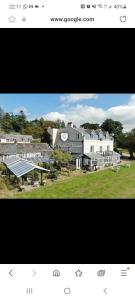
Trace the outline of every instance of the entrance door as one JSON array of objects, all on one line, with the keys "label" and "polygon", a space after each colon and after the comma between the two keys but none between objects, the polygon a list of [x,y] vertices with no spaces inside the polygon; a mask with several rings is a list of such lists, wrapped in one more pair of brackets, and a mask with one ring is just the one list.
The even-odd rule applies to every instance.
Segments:
[{"label": "entrance door", "polygon": [[80,158],[77,158],[76,161],[76,169],[80,169]]}]

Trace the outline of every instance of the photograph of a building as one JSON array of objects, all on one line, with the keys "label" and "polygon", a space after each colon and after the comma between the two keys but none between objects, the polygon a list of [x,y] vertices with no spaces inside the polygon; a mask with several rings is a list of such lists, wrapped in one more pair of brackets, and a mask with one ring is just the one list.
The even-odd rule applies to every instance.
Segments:
[{"label": "photograph of a building", "polygon": [[79,169],[84,166],[88,166],[92,167],[96,165],[98,167],[102,167],[106,166],[110,164],[116,164],[120,162],[120,154],[114,151],[114,142],[113,135],[111,135],[107,132],[103,132],[102,130],[92,130],[81,128],[76,127],[73,122],[69,122],[65,128],[55,129],[57,128],[49,128],[48,131],[52,137],[52,147],[55,149],[59,149],[66,152],[71,152],[76,163],[76,168]]},{"label": "photograph of a building", "polygon": [[122,198],[126,197],[131,198],[135,198],[135,185],[134,181],[135,165],[135,95],[127,94],[0,94],[0,198],[16,198],[20,197],[25,198],[96,198]]}]

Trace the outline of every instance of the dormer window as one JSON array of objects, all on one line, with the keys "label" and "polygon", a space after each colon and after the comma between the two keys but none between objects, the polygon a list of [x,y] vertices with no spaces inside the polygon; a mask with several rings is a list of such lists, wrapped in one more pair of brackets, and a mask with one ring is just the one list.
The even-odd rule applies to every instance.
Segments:
[{"label": "dormer window", "polygon": [[79,133],[77,133],[77,139],[79,139]]}]

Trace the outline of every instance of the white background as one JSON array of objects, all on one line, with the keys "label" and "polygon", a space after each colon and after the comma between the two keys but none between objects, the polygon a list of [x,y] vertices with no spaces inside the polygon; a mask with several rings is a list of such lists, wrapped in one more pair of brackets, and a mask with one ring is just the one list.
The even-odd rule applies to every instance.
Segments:
[{"label": "white background", "polygon": [[[135,9],[135,0],[99,0],[95,0],[91,1],[87,0],[33,0],[23,0],[0,0],[0,28],[19,28],[23,27],[30,28],[76,28],[74,27],[83,28],[97,28],[95,27],[104,28],[135,28],[135,19],[134,15]],[[113,8],[109,9],[99,8],[81,9],[80,6],[82,4],[96,4],[119,5],[127,5],[127,9],[115,9]],[[51,16],[53,18],[59,17],[66,18],[75,18],[79,17],[84,18],[94,18],[95,22],[51,22],[50,20]],[[32,9],[21,9],[9,10],[9,4],[23,4],[44,5],[44,8]],[[9,22],[8,18],[13,15],[16,18],[14,22]],[[119,18],[124,16],[126,16],[126,22],[121,22]],[[24,23],[21,19],[25,16],[26,20]]]},{"label": "white background", "polygon": [[[33,265],[29,264],[27,265],[0,265],[0,299],[5,300],[13,299],[14,300],[23,300],[27,299],[40,300],[55,300],[53,299],[66,300],[103,300],[108,299],[113,300],[119,299],[126,300],[135,300],[135,265],[111,265],[99,264],[101,265],[93,264],[85,264],[53,265]],[[126,268],[130,268],[127,272],[127,277],[121,277],[121,270]],[[102,278],[97,276],[97,272],[102,269],[105,269],[105,274]],[[53,277],[53,271],[56,269],[60,271],[60,277]],[[33,292],[30,296],[26,292],[27,288],[33,288]],[[82,272],[82,277],[76,277],[76,272],[78,269]],[[70,289],[70,294],[65,294],[64,291],[65,287]],[[33,270],[35,270],[36,274],[33,278]],[[8,273],[12,270],[12,276]]]}]

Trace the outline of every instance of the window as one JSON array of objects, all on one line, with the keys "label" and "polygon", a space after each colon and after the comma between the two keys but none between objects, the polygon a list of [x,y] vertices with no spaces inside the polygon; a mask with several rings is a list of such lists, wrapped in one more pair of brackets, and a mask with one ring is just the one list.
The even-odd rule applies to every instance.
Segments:
[{"label": "window", "polygon": [[107,150],[109,153],[110,149],[110,146],[108,144],[107,146]]},{"label": "window", "polygon": [[77,139],[79,139],[79,133],[77,133]]},{"label": "window", "polygon": [[90,148],[90,152],[94,152],[94,147],[93,144]]},{"label": "window", "polygon": [[100,152],[102,152],[102,146],[100,146]]}]

